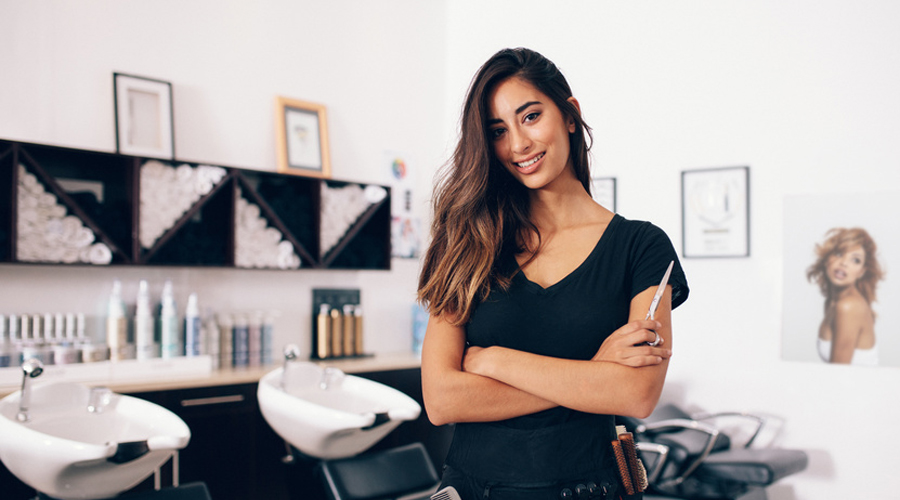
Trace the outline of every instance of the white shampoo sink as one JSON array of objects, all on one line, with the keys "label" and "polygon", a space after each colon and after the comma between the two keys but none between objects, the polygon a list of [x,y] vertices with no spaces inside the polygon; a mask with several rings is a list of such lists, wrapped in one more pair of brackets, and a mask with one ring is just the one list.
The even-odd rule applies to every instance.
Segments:
[{"label": "white shampoo sink", "polygon": [[22,481],[43,494],[61,500],[110,498],[139,484],[180,449],[184,448],[190,440],[190,430],[180,418],[164,408],[143,400],[102,390],[92,390],[84,385],[72,383],[52,383],[32,386],[27,422],[18,417],[21,393],[16,392],[0,400],[0,459],[11,472]]},{"label": "white shampoo sink", "polygon": [[422,410],[417,402],[402,392],[382,384],[360,377],[345,374],[333,368],[323,368],[313,363],[293,361],[286,364],[287,376],[283,376],[285,368],[277,368],[260,379],[258,390],[259,406],[266,421],[278,435],[305,455],[322,459],[342,458],[356,455],[370,448],[404,421],[415,420]]}]

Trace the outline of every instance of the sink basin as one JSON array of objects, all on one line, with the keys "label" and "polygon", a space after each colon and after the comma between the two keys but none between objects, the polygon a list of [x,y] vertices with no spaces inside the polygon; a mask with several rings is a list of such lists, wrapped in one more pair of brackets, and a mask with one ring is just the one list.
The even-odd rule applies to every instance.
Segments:
[{"label": "sink basin", "polygon": [[[15,476],[44,495],[61,500],[110,498],[140,483],[179,450],[187,445],[190,439],[190,430],[179,417],[162,407],[137,398],[102,391],[93,393],[87,386],[73,383],[52,383],[43,385],[35,384],[32,388],[28,422],[18,422],[20,391],[0,399],[0,459]],[[89,412],[89,402],[95,404]]]},{"label": "sink basin", "polygon": [[342,458],[356,455],[370,448],[404,421],[415,420],[421,412],[419,404],[404,393],[382,384],[357,376],[349,375],[332,368],[323,368],[313,363],[295,361],[286,364],[287,376],[282,367],[271,371],[261,379],[258,388],[258,399],[261,411],[266,421],[278,435],[305,455],[322,459]]}]

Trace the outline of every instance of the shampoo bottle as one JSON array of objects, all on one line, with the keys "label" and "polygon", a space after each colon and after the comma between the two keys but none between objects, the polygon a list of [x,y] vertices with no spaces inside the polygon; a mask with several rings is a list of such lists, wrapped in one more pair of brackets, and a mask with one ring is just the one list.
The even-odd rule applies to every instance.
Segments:
[{"label": "shampoo bottle", "polygon": [[245,316],[235,316],[232,339],[233,343],[233,363],[234,367],[247,367],[249,364],[249,329],[247,320]]},{"label": "shampoo bottle", "polygon": [[331,357],[339,357],[343,356],[343,324],[341,310],[336,307],[330,311],[331,321]]},{"label": "shampoo bottle", "polygon": [[203,346],[202,353],[210,356],[212,369],[215,370],[219,368],[221,360],[220,353],[220,327],[210,309],[206,307],[205,311],[203,325]]},{"label": "shampoo bottle", "polygon": [[4,315],[0,315],[0,368],[3,368],[11,366],[11,345],[8,338],[6,317]]},{"label": "shampoo bottle", "polygon": [[139,283],[139,289],[136,304],[134,323],[134,335],[136,347],[136,357],[139,361],[159,357],[159,345],[155,340],[155,319],[151,309],[148,282],[142,279]]},{"label": "shampoo bottle", "polygon": [[319,312],[316,319],[316,329],[314,350],[316,358],[321,359],[327,359],[330,355],[331,332],[330,309],[330,305],[324,303],[320,305]]},{"label": "shampoo bottle", "polygon": [[257,367],[261,364],[262,318],[262,314],[256,311],[250,318],[248,325],[248,366]]},{"label": "shampoo bottle", "polygon": [[164,285],[161,299],[160,310],[160,322],[159,326],[160,332],[161,353],[163,358],[173,358],[183,355],[183,343],[178,322],[177,310],[171,281],[167,280]]},{"label": "shampoo bottle", "polygon": [[344,356],[351,356],[358,353],[355,352],[355,328],[354,305],[350,304],[345,304],[343,307],[343,352]]},{"label": "shampoo bottle", "polygon": [[125,313],[125,305],[122,299],[121,288],[121,283],[117,278],[113,283],[113,287],[109,300],[107,310],[106,333],[107,344],[110,350],[110,360],[115,361],[127,359],[127,323]]},{"label": "shampoo bottle", "polygon": [[354,335],[355,345],[355,355],[365,355],[363,336],[363,310],[361,305],[357,304],[354,308],[353,314],[354,316],[354,323],[355,331]]},{"label": "shampoo bottle", "polygon": [[269,365],[273,363],[273,357],[274,325],[274,319],[271,314],[266,314],[263,319],[261,333],[261,361],[262,365]]},{"label": "shampoo bottle", "polygon": [[202,345],[202,337],[201,320],[199,310],[197,294],[192,292],[189,297],[185,313],[185,324],[184,328],[185,348],[185,356],[197,356],[201,355]]},{"label": "shampoo bottle", "polygon": [[233,366],[233,323],[230,315],[224,314],[218,316],[219,338],[219,364],[221,368],[229,368]]}]

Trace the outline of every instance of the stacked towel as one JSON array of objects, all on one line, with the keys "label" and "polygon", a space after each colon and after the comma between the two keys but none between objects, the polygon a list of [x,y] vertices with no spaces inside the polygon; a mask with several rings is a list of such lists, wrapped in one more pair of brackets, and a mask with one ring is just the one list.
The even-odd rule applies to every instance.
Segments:
[{"label": "stacked towel", "polygon": [[228,173],[221,167],[202,165],[195,167],[185,164],[175,166],[151,159],[141,166],[140,201],[140,242],[143,248],[151,248],[160,237],[168,230],[203,196],[209,193]]},{"label": "stacked towel", "polygon": [[330,187],[327,182],[323,182],[321,191],[322,211],[320,235],[321,255],[325,255],[337,245],[353,224],[368,210],[370,206],[381,201],[387,196],[387,192],[383,187],[371,185],[364,188],[356,184],[352,184],[342,187]]},{"label": "stacked towel", "polygon": [[283,239],[283,234],[273,227],[269,227],[266,219],[262,217],[260,207],[246,200],[242,195],[237,199],[235,223],[235,266],[245,268],[262,268],[295,269],[300,267],[301,261],[295,252],[292,243]]},{"label": "stacked towel", "polygon": [[85,263],[100,265],[109,264],[112,260],[112,252],[106,244],[95,241],[96,237],[92,230],[84,226],[81,220],[74,216],[68,215],[66,207],[59,203],[55,195],[46,191],[40,181],[20,163],[19,168],[17,199],[17,259],[24,262]]}]

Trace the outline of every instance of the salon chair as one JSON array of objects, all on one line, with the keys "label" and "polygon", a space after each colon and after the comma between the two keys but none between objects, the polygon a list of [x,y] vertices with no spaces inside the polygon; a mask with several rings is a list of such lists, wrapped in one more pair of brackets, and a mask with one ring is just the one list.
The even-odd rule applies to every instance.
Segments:
[{"label": "salon chair", "polygon": [[163,488],[159,490],[142,492],[122,495],[116,498],[119,500],[212,500],[204,482],[194,482],[174,487]]},{"label": "salon chair", "polygon": [[[674,405],[662,405],[649,417],[644,420],[617,416],[618,423],[634,433],[639,453],[647,468],[649,482],[648,499],[676,498],[698,500],[767,500],[765,488],[783,478],[802,471],[808,466],[807,454],[800,450],[752,447],[767,419],[755,415],[739,413],[722,413],[693,416]],[[741,417],[752,427],[752,436],[742,445],[733,445],[731,437],[710,422],[723,417]]]},{"label": "salon chair", "polygon": [[393,500],[400,497],[411,500],[428,499],[435,491],[439,483],[439,477],[425,448],[420,442],[412,444],[342,459],[326,460],[322,461],[320,471],[330,500]]}]

